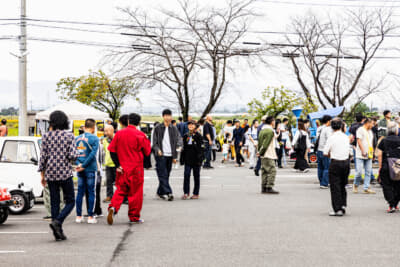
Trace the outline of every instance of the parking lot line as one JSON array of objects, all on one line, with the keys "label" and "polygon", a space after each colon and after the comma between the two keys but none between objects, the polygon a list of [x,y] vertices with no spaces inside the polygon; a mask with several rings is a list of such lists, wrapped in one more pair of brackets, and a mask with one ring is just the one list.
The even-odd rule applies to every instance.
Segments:
[{"label": "parking lot line", "polygon": [[0,254],[5,254],[20,253],[25,253],[25,251],[0,251]]},{"label": "parking lot line", "polygon": [[50,232],[0,232],[0,234],[47,234]]}]

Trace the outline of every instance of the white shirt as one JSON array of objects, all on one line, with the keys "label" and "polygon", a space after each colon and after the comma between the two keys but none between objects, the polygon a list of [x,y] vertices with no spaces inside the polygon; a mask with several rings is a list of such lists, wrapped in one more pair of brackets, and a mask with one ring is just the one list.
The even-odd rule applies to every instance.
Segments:
[{"label": "white shirt", "polygon": [[349,158],[350,150],[349,137],[341,131],[336,131],[329,137],[326,143],[324,150],[324,155],[327,155],[326,156],[330,154],[330,158],[332,159],[339,160],[346,160]]},{"label": "white shirt", "polygon": [[282,139],[285,140],[289,140],[289,134],[288,129],[287,129],[285,124],[281,124],[280,127],[280,129],[282,133]]},{"label": "white shirt", "polygon": [[232,141],[233,135],[233,131],[235,127],[236,126],[226,126],[228,125],[224,126],[223,131],[223,138],[225,139],[227,133],[229,133],[230,134],[228,138],[228,141]]},{"label": "white shirt", "polygon": [[229,146],[230,148],[229,144],[223,144],[223,149],[222,153],[224,154],[228,154],[229,152]]},{"label": "white shirt", "polygon": [[166,127],[165,130],[163,139],[162,144],[163,152],[163,156],[170,157],[172,156],[172,151],[170,142],[169,131],[169,127]]},{"label": "white shirt", "polygon": [[[369,149],[369,147],[372,147],[373,145],[373,132],[370,130],[366,130],[366,128],[362,126],[360,127],[359,127],[356,133],[357,139],[360,139],[365,153],[368,153]],[[356,154],[356,158],[364,159],[368,159],[368,155],[367,157],[363,157],[362,152],[357,140]]]},{"label": "white shirt", "polygon": [[333,133],[333,131],[331,127],[329,126],[325,126],[325,125],[321,127],[321,132],[320,130],[319,138],[318,151],[324,151],[324,148],[328,139]]},{"label": "white shirt", "polygon": [[[311,148],[311,144],[310,140],[308,136],[308,133],[305,131],[301,130],[302,135],[305,136],[306,136],[306,141],[307,149]],[[297,130],[293,140],[292,143],[292,144],[294,147],[297,142],[300,136],[300,132],[301,131]]]}]

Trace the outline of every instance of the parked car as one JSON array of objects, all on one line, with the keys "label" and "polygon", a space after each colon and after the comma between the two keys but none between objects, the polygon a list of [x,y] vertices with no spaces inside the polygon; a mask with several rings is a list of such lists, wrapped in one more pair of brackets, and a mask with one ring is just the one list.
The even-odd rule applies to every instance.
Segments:
[{"label": "parked car", "polygon": [[2,224],[7,220],[9,213],[9,206],[13,204],[13,202],[11,199],[11,194],[9,193],[7,188],[0,186],[0,224]]},{"label": "parked car", "polygon": [[1,181],[7,184],[16,185],[23,183],[25,186],[33,189],[33,194],[35,198],[39,198],[43,196],[43,187],[41,184],[41,179],[40,174],[38,171],[38,163],[40,156],[41,138],[37,137],[6,137],[0,138],[0,181]]},{"label": "parked car", "polygon": [[4,183],[0,181],[1,186],[8,188],[8,190],[11,195],[11,199],[13,203],[10,207],[9,205],[9,210],[11,214],[20,214],[24,213],[34,207],[35,198],[33,192],[33,188],[31,187],[26,186],[22,183],[18,184],[19,185],[4,184]]}]

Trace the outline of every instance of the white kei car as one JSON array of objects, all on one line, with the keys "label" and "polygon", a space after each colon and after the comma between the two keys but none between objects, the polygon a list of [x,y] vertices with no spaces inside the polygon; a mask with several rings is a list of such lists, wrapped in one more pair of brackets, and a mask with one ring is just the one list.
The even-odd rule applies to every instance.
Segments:
[{"label": "white kei car", "polygon": [[43,187],[41,184],[41,179],[40,174],[38,171],[38,163],[40,156],[41,138],[37,137],[24,136],[22,137],[0,137],[0,181],[7,184],[18,185],[22,183],[25,186],[33,189],[34,198],[41,198],[43,195]]}]

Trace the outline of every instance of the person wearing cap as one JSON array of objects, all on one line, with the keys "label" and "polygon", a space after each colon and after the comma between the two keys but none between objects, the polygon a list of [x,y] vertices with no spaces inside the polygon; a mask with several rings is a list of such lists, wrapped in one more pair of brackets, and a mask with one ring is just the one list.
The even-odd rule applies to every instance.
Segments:
[{"label": "person wearing cap", "polygon": [[183,188],[184,194],[182,198],[185,200],[189,198],[190,190],[190,176],[193,169],[194,182],[194,186],[193,193],[191,199],[199,199],[200,181],[200,171],[202,163],[204,159],[204,144],[202,136],[196,130],[196,125],[194,121],[188,121],[187,125],[188,125],[189,132],[183,135],[183,148],[181,156],[181,164],[184,164],[184,179]]}]

